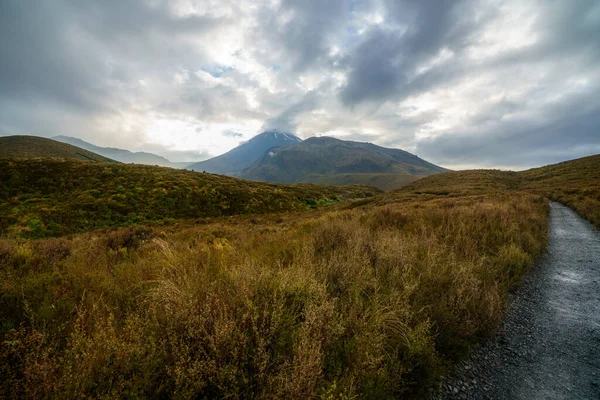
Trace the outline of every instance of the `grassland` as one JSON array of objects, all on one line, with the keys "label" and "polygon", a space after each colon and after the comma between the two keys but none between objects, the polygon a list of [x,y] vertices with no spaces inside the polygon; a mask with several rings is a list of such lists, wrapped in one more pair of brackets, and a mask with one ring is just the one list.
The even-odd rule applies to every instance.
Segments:
[{"label": "grassland", "polygon": [[349,173],[345,174],[315,175],[308,176],[308,181],[318,184],[327,185],[349,185],[358,184],[371,186],[385,191],[389,191],[397,189],[405,185],[413,182],[422,178],[427,175],[416,175],[387,173]]},{"label": "grassland", "polygon": [[571,207],[579,214],[600,229],[600,155],[596,155],[519,172],[492,170],[480,170],[451,172],[429,176],[414,182],[400,189],[372,199],[373,203],[382,204],[415,200],[430,200],[442,198],[450,198],[481,193],[496,194],[516,190],[538,194]]},{"label": "grassland", "polygon": [[312,185],[279,185],[250,182],[223,176],[151,166],[83,162],[55,159],[33,159],[27,160],[0,158],[0,231],[0,235],[31,238],[50,237],[108,227],[163,223],[171,223],[183,219],[226,216],[230,215],[304,211],[319,205],[372,196],[380,192],[376,188],[362,186],[340,187],[324,187]]},{"label": "grassland", "polygon": [[[558,178],[534,170],[520,173],[493,171],[465,171],[427,177],[399,190],[352,203],[339,203],[315,210],[292,213],[265,213],[161,225],[113,228],[57,238],[30,240],[6,237],[0,240],[0,376],[0,397],[131,398],[422,398],[424,388],[449,366],[490,333],[502,318],[508,292],[516,286],[546,246],[548,205],[545,197],[551,180],[572,183],[581,197],[598,182],[595,171],[585,169],[586,179]],[[572,165],[563,165],[554,175],[566,174]]]},{"label": "grassland", "polygon": [[506,295],[545,247],[547,205],[541,196],[515,192],[493,197],[483,192],[454,198],[363,206],[348,210],[279,216],[238,217],[229,222],[218,220],[206,225],[171,227],[122,228],[55,239],[31,240],[3,239],[0,244],[2,346],[0,356],[3,397],[77,397],[282,398],[375,398],[418,397],[425,384],[435,378],[444,366],[486,336],[501,319]]},{"label": "grassland", "polygon": [[594,224],[598,228],[600,228],[600,155],[598,155],[533,169],[519,173],[523,180],[522,189],[543,195],[551,199],[562,203],[570,207]]}]

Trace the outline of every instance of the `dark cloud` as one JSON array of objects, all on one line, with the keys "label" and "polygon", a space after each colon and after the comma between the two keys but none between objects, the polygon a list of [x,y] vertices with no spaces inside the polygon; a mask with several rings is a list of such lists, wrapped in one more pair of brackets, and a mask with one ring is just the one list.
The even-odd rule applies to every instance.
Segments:
[{"label": "dark cloud", "polygon": [[313,90],[314,91],[307,92],[299,101],[285,109],[275,117],[268,120],[263,127],[264,130],[273,130],[283,132],[295,132],[299,123],[298,118],[303,114],[313,110],[317,106],[319,99],[319,95],[317,91]]},{"label": "dark cloud", "polygon": [[[490,125],[472,124],[468,132],[453,132],[419,143],[416,151],[425,157],[432,157],[444,163],[471,165],[514,167],[532,167],[600,153],[600,104],[594,101],[597,89],[573,97],[569,105],[554,103],[543,107],[541,119],[521,117],[503,122],[499,113],[502,107],[490,109],[488,115],[476,115],[473,119],[477,121],[496,121]],[[515,109],[510,105],[505,109],[508,115]]]},{"label": "dark cloud", "polygon": [[268,59],[272,57],[269,52],[274,53],[279,56],[277,61],[271,61],[279,68],[283,65],[287,65],[292,72],[300,72],[314,66],[316,64],[328,63],[330,59],[329,55],[332,45],[336,44],[339,39],[339,34],[343,34],[348,24],[350,6],[348,1],[342,0],[283,0],[275,11],[269,9],[261,11],[259,24],[256,33],[265,47],[255,49],[259,57]]},{"label": "dark cloud", "polygon": [[382,102],[391,98],[401,99],[417,91],[427,89],[439,81],[440,76],[451,76],[447,69],[441,69],[419,75],[417,69],[425,62],[439,55],[442,50],[459,52],[468,42],[468,38],[477,33],[477,25],[469,18],[464,1],[440,2],[435,0],[413,1],[390,1],[384,2],[388,18],[387,24],[373,28],[352,54],[348,57],[347,64],[349,70],[347,83],[340,91],[341,100],[349,106],[366,101]]},{"label": "dark cloud", "polygon": [[239,139],[246,139],[263,129],[289,130],[304,137],[328,133],[390,146],[400,146],[445,165],[532,166],[599,151],[600,71],[600,4],[594,0],[519,1],[473,0],[282,0],[278,2],[246,0],[55,0],[51,1],[11,0],[0,3],[0,134],[70,135],[107,145],[189,158],[224,152]]},{"label": "dark cloud", "polygon": [[66,103],[70,106],[82,108],[93,108],[101,107],[99,99],[106,95],[105,91],[97,87],[93,78],[105,75],[108,71],[104,63],[100,62],[94,53],[77,41],[64,27],[71,23],[73,17],[64,7],[48,2],[22,1],[5,1],[0,6],[0,52],[3,56],[0,65],[0,91],[3,99],[31,101],[42,98],[52,101]]}]

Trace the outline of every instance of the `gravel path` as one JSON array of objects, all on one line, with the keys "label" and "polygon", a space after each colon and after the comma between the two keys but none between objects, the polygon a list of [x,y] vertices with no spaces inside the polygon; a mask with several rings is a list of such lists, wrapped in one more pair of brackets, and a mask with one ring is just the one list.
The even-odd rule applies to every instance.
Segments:
[{"label": "gravel path", "polygon": [[600,400],[600,232],[570,209],[552,201],[549,225],[549,245],[547,253],[514,295],[505,321],[492,338],[469,358],[458,366],[454,378],[443,380],[435,397],[439,399],[593,399]]}]

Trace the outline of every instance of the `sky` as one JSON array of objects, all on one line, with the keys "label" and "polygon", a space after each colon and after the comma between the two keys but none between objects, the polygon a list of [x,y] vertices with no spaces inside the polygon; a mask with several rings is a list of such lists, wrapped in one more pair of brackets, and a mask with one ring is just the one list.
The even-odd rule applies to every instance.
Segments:
[{"label": "sky", "polygon": [[293,133],[302,138],[323,135],[405,149],[448,169],[481,168],[522,169],[600,153],[600,0],[353,0],[8,0],[0,2],[0,135],[25,134],[49,137],[63,135],[78,137],[94,144],[157,153],[175,161],[194,161],[221,154],[268,128]]}]

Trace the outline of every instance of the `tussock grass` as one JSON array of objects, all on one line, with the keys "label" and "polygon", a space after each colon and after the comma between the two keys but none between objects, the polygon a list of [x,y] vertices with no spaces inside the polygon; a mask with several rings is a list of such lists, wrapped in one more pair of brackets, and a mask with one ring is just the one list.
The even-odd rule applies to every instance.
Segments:
[{"label": "tussock grass", "polygon": [[[134,223],[123,218],[132,198],[145,221],[156,222],[163,209],[181,213],[176,216],[193,219],[175,224],[114,228],[51,239],[0,238],[0,377],[0,398],[80,397],[127,398],[422,398],[424,388],[452,363],[493,331],[503,316],[507,296],[546,247],[548,198],[563,202],[600,227],[600,155],[522,172],[507,172],[488,170],[452,172],[422,178],[399,190],[347,204],[332,204],[342,199],[367,197],[370,189],[255,184],[223,177],[136,166],[111,165],[112,179],[97,175],[107,164],[25,161],[26,168],[0,169],[12,181],[3,187],[5,227],[31,233],[50,226],[38,216],[63,214],[80,206],[79,201],[120,202],[107,222],[103,213],[80,214],[63,224],[69,229],[85,219],[94,223],[71,231]],[[214,189],[203,194],[206,208],[166,207],[171,198],[184,200],[196,187]],[[63,202],[65,193],[83,194],[96,188],[85,187],[87,174],[106,187],[105,194]],[[74,177],[64,190],[37,176],[42,167]],[[155,186],[162,189],[146,199],[140,195]],[[32,215],[43,224],[30,224]]]},{"label": "tussock grass", "polygon": [[401,189],[389,193],[381,197],[365,200],[365,202],[383,204],[404,201],[425,201],[451,197],[458,197],[468,195],[479,196],[516,190],[538,194],[567,205],[600,229],[600,155],[596,155],[519,172],[491,170],[458,171],[429,176],[415,182]]},{"label": "tussock grass", "polygon": [[524,181],[522,189],[541,194],[570,207],[600,229],[600,154],[575,160],[533,169],[519,173]]},{"label": "tussock grass", "polygon": [[0,355],[0,398],[64,397],[289,398],[380,398],[419,397],[421,389],[455,359],[488,334],[502,318],[506,294],[515,286],[545,246],[547,202],[540,196],[518,192],[487,192],[472,188],[454,197],[425,194],[389,194],[413,199],[400,202],[390,197],[364,206],[273,221],[267,217],[169,228],[122,228],[64,238],[27,241],[14,239],[0,239],[0,320],[2,324]]}]

